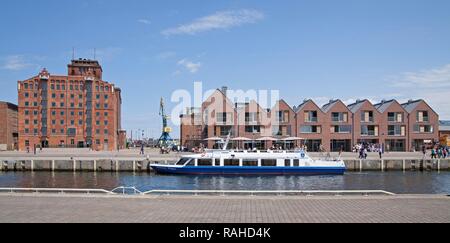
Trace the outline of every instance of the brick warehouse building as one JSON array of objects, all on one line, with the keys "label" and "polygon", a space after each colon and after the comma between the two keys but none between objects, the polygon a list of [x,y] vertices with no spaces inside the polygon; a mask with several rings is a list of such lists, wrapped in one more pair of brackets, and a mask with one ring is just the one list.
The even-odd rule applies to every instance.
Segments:
[{"label": "brick warehouse building", "polygon": [[18,141],[18,129],[17,125],[18,119],[18,109],[17,105],[6,102],[0,102],[0,150],[13,150],[17,149]]},{"label": "brick warehouse building", "polygon": [[91,147],[95,150],[115,150],[124,147],[124,133],[121,129],[121,90],[112,84],[102,80],[103,69],[97,60],[78,59],[71,62],[68,66],[68,76],[50,74],[45,68],[37,76],[18,82],[18,123],[19,137],[18,148],[22,151],[36,147],[50,148],[63,147]]},{"label": "brick warehouse building", "polygon": [[[347,106],[340,100],[332,100],[320,108],[313,100],[306,100],[301,104],[292,108],[283,100],[278,101],[276,105],[270,109],[263,108],[254,100],[244,103],[234,103],[227,95],[227,88],[216,90],[199,108],[193,107],[187,109],[186,113],[180,116],[181,122],[180,131],[181,145],[190,148],[196,147],[202,144],[210,148],[217,148],[216,137],[226,138],[229,133],[233,139],[239,137],[242,142],[233,142],[233,146],[248,148],[256,147],[262,149],[270,147],[276,144],[288,148],[293,148],[297,142],[293,139],[302,138],[302,143],[306,145],[310,151],[319,151],[321,144],[326,151],[351,151],[354,145],[359,143],[382,144],[387,151],[419,151],[423,145],[431,145],[439,142],[439,125],[438,114],[423,100],[411,100],[401,105],[395,100],[383,101],[377,104],[373,104],[367,100],[360,100]],[[245,137],[247,141],[242,141],[241,137]]]}]

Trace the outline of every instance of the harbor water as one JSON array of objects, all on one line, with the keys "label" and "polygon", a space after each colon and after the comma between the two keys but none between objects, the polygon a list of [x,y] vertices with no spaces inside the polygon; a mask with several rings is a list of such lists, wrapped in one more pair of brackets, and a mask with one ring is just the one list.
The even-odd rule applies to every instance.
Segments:
[{"label": "harbor water", "polygon": [[143,173],[125,173],[105,172],[101,173],[87,172],[0,172],[0,187],[39,188],[74,188],[105,189],[109,190],[121,186],[135,187],[142,191],[155,189],[166,190],[384,190],[400,194],[450,194],[450,172],[365,172],[361,173],[349,172],[342,176],[186,176],[172,176]]}]

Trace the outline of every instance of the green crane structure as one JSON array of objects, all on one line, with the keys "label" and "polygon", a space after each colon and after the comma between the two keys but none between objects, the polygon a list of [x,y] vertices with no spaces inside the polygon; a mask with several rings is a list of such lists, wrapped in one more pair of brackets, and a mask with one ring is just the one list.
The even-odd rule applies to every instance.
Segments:
[{"label": "green crane structure", "polygon": [[174,142],[172,138],[170,136],[170,132],[172,132],[172,130],[168,125],[169,116],[166,115],[165,110],[164,100],[165,99],[161,98],[160,107],[160,112],[159,114],[162,118],[163,125],[162,134],[158,142],[158,146],[161,148],[171,148],[174,146]]}]

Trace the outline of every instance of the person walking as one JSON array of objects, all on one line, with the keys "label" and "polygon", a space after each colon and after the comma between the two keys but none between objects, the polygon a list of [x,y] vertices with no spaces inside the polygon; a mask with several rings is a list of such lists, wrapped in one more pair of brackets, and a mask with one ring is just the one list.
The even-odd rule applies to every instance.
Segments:
[{"label": "person walking", "polygon": [[144,151],[144,144],[143,143],[141,144],[140,155],[144,155],[145,154]]},{"label": "person walking", "polygon": [[431,159],[435,159],[436,157],[436,152],[435,148],[432,148],[431,153]]},{"label": "person walking", "polygon": [[383,150],[383,146],[381,145],[380,144],[379,151],[379,156],[381,160],[382,158]]}]

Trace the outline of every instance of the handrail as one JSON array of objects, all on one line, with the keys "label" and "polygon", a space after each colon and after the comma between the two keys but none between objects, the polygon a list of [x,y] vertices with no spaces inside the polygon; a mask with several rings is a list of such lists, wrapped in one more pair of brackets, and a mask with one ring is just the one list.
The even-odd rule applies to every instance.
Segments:
[{"label": "handrail", "polygon": [[[125,192],[132,190],[135,196],[136,195],[165,194],[196,194],[194,195],[203,194],[221,194],[219,195],[234,194],[248,195],[269,194],[279,195],[288,194],[297,194],[310,196],[319,194],[336,195],[336,196],[343,195],[365,195],[374,194],[397,195],[394,193],[382,190],[151,190],[143,192],[134,187],[123,187],[117,187],[110,191],[103,189],[85,189],[63,188],[0,188],[0,193],[58,193],[62,194],[69,193],[82,193],[91,194],[96,193],[114,195],[130,195]],[[117,193],[120,189],[122,193]]]},{"label": "handrail", "polygon": [[331,194],[335,195],[354,194],[361,194],[363,195],[374,194],[397,195],[394,193],[382,190],[275,190],[277,191],[271,190],[151,190],[141,193],[145,195],[157,193],[164,194],[223,194],[221,195],[228,194],[252,194],[250,195],[259,194],[304,194],[308,195],[317,194]]},{"label": "handrail", "polygon": [[0,192],[14,193],[18,192],[22,192],[43,193],[62,193],[60,194],[69,193],[83,193],[90,194],[95,193],[112,194],[116,194],[111,191],[110,191],[103,189],[88,189],[68,188],[0,188]]}]

